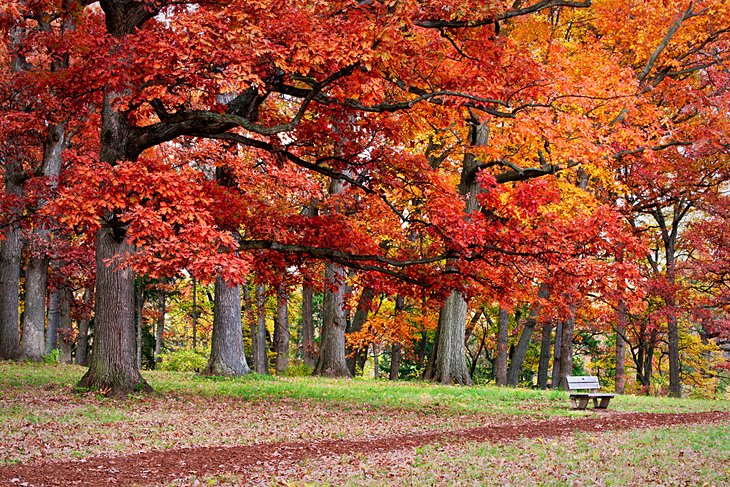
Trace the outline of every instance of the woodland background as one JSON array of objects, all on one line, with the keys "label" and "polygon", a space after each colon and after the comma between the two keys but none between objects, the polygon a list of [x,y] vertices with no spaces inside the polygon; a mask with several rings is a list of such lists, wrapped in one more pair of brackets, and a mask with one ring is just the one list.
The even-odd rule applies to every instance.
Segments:
[{"label": "woodland background", "polygon": [[576,1],[558,0],[474,2],[418,0],[325,1],[9,0],[0,7],[0,173],[5,183],[0,198],[0,359],[72,362],[90,366],[80,385],[117,396],[151,389],[139,371],[144,368],[195,370],[209,375],[277,374],[341,376],[363,375],[465,384],[476,382],[558,388],[566,375],[598,374],[607,390],[710,397],[726,395],[730,378],[730,197],[728,44],[730,5],[720,0]]}]

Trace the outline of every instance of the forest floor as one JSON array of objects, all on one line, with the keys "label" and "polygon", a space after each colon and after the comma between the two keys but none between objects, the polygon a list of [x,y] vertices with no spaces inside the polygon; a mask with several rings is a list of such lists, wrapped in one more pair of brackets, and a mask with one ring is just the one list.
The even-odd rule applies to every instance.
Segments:
[{"label": "forest floor", "polygon": [[255,378],[216,381],[183,374],[148,374],[148,378],[160,394],[113,401],[91,393],[79,394],[72,387],[84,370],[77,367],[22,366],[0,362],[0,485],[586,485],[730,485],[730,401],[674,400],[628,396],[615,398],[608,411],[571,411],[565,393],[489,388],[464,388],[414,384],[394,384],[366,381]]}]

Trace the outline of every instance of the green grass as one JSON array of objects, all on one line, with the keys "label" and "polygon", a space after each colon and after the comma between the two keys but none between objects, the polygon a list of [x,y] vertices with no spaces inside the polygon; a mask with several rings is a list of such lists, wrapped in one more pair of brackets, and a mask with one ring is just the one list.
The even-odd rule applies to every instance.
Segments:
[{"label": "green grass", "polygon": [[[248,401],[272,401],[288,399],[333,402],[348,407],[398,408],[441,413],[486,413],[516,415],[534,414],[547,415],[579,415],[588,413],[569,410],[566,392],[561,391],[546,391],[485,386],[464,387],[438,385],[425,382],[394,382],[358,379],[346,380],[307,377],[279,378],[252,374],[246,377],[233,379],[204,377],[193,373],[146,371],[142,373],[155,390],[163,394],[235,397]],[[35,388],[71,387],[79,380],[85,369],[73,366],[20,365],[0,362],[0,387],[18,389]],[[712,410],[730,410],[730,401],[634,396],[621,396],[613,399],[610,406],[614,410],[637,412],[686,412]],[[98,411],[89,411],[88,416],[98,415],[100,421],[105,413]]]}]

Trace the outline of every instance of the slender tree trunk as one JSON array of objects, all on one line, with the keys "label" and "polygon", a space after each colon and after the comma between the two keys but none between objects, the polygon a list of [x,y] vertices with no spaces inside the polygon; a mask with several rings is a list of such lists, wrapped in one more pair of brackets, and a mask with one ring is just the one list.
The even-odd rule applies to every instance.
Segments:
[{"label": "slender tree trunk", "polygon": [[151,388],[142,377],[136,362],[136,343],[134,315],[134,271],[128,266],[116,263],[120,257],[126,258],[133,253],[133,248],[122,235],[115,236],[115,229],[103,227],[97,232],[96,269],[96,288],[94,332],[94,350],[91,358],[89,370],[80,381],[80,386],[88,388],[106,391],[112,396],[121,397],[132,391],[151,391]]},{"label": "slender tree trunk", "polygon": [[391,362],[389,376],[389,380],[393,381],[397,381],[399,378],[399,373],[401,361],[401,357],[402,349],[399,344],[393,344],[391,348]]},{"label": "slender tree trunk", "polygon": [[618,394],[624,394],[626,381],[625,368],[625,360],[626,343],[623,337],[626,335],[627,327],[627,310],[625,302],[620,299],[618,303],[617,316],[616,353],[615,384],[615,392]]},{"label": "slender tree trunk", "polygon": [[289,357],[290,339],[289,324],[288,301],[287,291],[285,285],[281,284],[277,290],[277,313],[275,322],[274,337],[274,350],[276,354],[275,368],[277,375],[284,373],[289,366]]},{"label": "slender tree trunk", "polygon": [[[155,347],[154,354],[156,363],[160,363],[163,357],[161,357],[163,345],[165,325],[166,303],[166,293],[164,289],[160,289],[158,299],[158,312],[155,336]],[[164,285],[164,280],[159,283]],[[239,307],[240,305],[240,296],[239,298]],[[239,311],[239,317],[240,315],[240,309]]]},{"label": "slender tree trunk", "polygon": [[58,349],[59,345],[59,338],[58,333],[62,301],[62,296],[61,289],[57,287],[51,291],[49,298],[48,311],[48,324],[45,342],[45,355],[51,354],[53,350]]},{"label": "slender tree trunk", "polygon": [[142,341],[144,297],[144,286],[141,280],[137,279],[135,283],[135,293],[136,315],[136,354],[137,366],[140,370],[142,366],[142,351],[143,345]]},{"label": "slender tree trunk", "polygon": [[[513,387],[517,385],[534,329],[537,323],[537,318],[541,309],[541,304],[538,300],[532,307],[528,316],[524,321],[523,330],[521,334],[517,345],[513,353],[512,358],[508,372],[508,376],[507,380],[508,384]],[[538,290],[538,298],[545,299],[549,297],[549,290],[546,285],[541,284]]]},{"label": "slender tree trunk", "polygon": [[249,370],[243,348],[243,341],[241,311],[241,290],[239,285],[229,286],[222,277],[218,276],[215,282],[214,317],[211,345],[211,352],[208,364],[203,374],[222,376],[241,376],[247,374]]},{"label": "slender tree trunk", "polygon": [[301,338],[302,344],[302,357],[304,364],[313,369],[315,365],[315,348],[314,337],[313,314],[313,288],[311,284],[305,283],[302,288],[302,334]]},{"label": "slender tree trunk", "polygon": [[548,380],[549,364],[552,351],[552,323],[550,320],[546,320],[542,327],[542,336],[538,372],[538,389],[546,389]]},{"label": "slender tree trunk", "polygon": [[507,363],[508,349],[509,327],[509,315],[507,310],[501,307],[499,309],[497,325],[497,339],[495,365],[495,374],[496,384],[499,386],[503,386],[507,385]]},{"label": "slender tree trunk", "polygon": [[198,315],[197,292],[197,279],[194,277],[192,277],[192,344],[193,350],[197,350],[197,329]]},{"label": "slender tree trunk", "polygon": [[255,331],[252,331],[252,348],[254,367],[255,372],[259,374],[268,374],[268,362],[266,340],[266,327],[265,304],[265,298],[266,288],[264,284],[257,284],[255,287],[257,306],[257,321]]},{"label": "slender tree trunk", "polygon": [[[364,324],[367,320],[371,305],[375,295],[374,289],[370,287],[365,287],[361,292],[356,311],[347,332],[350,333],[359,332]],[[356,350],[348,347],[346,351],[346,361],[348,368],[353,376],[357,373],[357,367],[361,371],[367,356],[367,347]]]},{"label": "slender tree trunk", "polygon": [[78,323],[78,332],[76,356],[76,364],[84,366],[88,365],[88,346],[89,336],[90,314],[89,307],[92,297],[93,288],[87,287],[84,292],[83,298],[84,310]]},{"label": "slender tree trunk", "polygon": [[563,329],[563,321],[559,320],[557,323],[555,337],[553,360],[553,364],[551,382],[551,389],[559,389],[560,385],[561,360]]},{"label": "slender tree trunk", "polygon": [[59,361],[61,363],[68,364],[72,363],[72,353],[74,338],[73,333],[71,313],[71,302],[72,298],[71,291],[67,288],[62,288],[60,293],[61,295],[61,301],[58,331],[60,348]]},{"label": "slender tree trunk", "polygon": [[670,389],[669,387],[670,396],[680,398],[682,394],[680,371],[679,348],[678,319],[677,321],[674,298],[672,298],[667,304],[670,310],[667,320],[668,330],[669,369]]},{"label": "slender tree trunk", "polygon": [[379,364],[379,348],[377,344],[373,342],[372,347],[373,353],[374,375],[374,379],[377,380],[379,379],[379,371],[380,373]]},{"label": "slender tree trunk", "polygon": [[345,314],[345,300],[346,278],[345,269],[337,263],[325,262],[325,284],[323,310],[323,318],[319,358],[314,371],[315,375],[334,377],[351,377],[345,358],[345,332],[347,324]]}]

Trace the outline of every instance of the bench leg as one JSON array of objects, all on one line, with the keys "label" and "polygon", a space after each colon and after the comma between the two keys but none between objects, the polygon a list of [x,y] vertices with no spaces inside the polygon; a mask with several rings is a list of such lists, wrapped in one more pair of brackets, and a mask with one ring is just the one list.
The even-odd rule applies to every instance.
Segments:
[{"label": "bench leg", "polygon": [[611,398],[609,397],[603,397],[602,399],[601,397],[600,405],[597,404],[597,398],[594,398],[594,407],[598,409],[607,409],[608,406]]},{"label": "bench leg", "polygon": [[584,398],[580,397],[582,398],[571,398],[572,406],[573,404],[573,409],[576,409],[583,410],[587,408],[589,398]]}]

